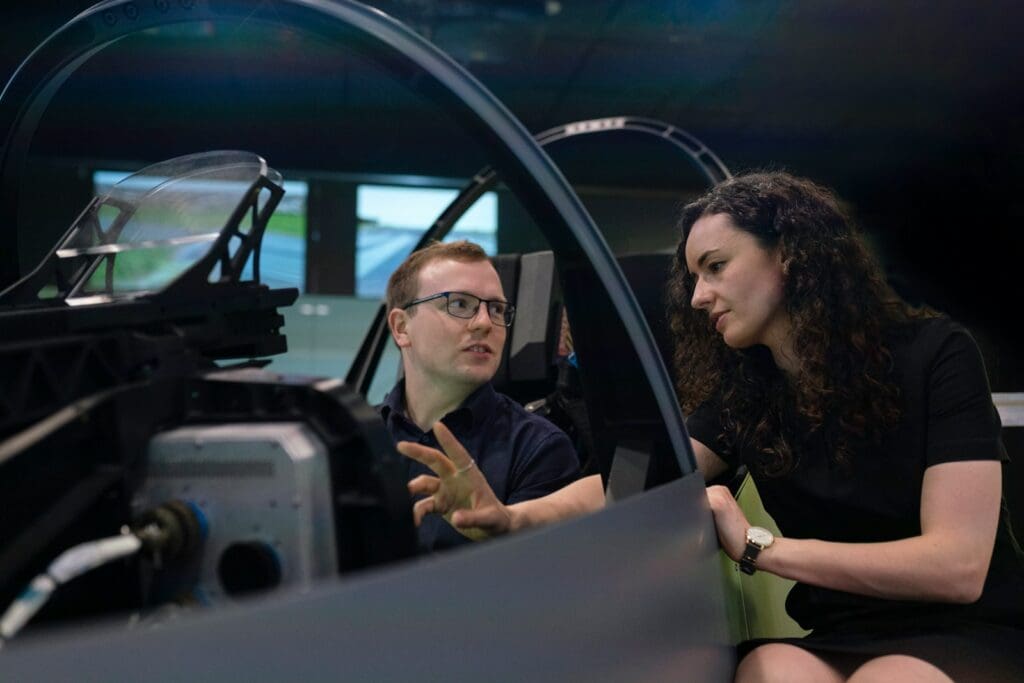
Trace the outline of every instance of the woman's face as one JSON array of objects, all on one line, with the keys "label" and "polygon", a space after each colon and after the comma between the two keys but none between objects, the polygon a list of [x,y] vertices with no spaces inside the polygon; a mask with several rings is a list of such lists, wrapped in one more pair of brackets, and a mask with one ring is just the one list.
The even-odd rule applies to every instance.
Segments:
[{"label": "woman's face", "polygon": [[692,226],[685,248],[686,266],[694,278],[694,290],[691,305],[708,313],[713,326],[730,348],[746,348],[760,344],[769,347],[778,362],[789,338],[790,322],[783,303],[785,275],[779,250],[763,248],[753,235],[737,227],[729,215],[720,213],[701,217]]}]

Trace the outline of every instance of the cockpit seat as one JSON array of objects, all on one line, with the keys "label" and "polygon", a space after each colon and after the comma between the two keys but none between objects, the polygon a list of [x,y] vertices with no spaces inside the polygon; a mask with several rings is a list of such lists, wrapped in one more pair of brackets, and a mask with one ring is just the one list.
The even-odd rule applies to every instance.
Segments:
[{"label": "cockpit seat", "polygon": [[[542,251],[522,254],[500,254],[492,259],[507,294],[515,291],[516,320],[500,367],[494,381],[496,388],[524,404],[531,411],[546,417],[563,429],[574,440],[584,473],[597,473],[597,462],[607,462],[608,453],[599,457],[590,430],[577,367],[571,354],[571,332],[563,323],[563,309],[552,251]],[[671,373],[671,345],[664,301],[664,289],[673,257],[670,252],[623,254],[617,260],[638,301],[667,367]]]}]

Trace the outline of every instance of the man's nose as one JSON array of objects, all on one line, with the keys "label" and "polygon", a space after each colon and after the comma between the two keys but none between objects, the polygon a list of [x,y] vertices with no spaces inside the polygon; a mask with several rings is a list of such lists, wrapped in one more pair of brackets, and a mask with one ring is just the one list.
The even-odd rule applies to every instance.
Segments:
[{"label": "man's nose", "polygon": [[486,303],[482,302],[478,306],[472,318],[470,319],[469,324],[470,328],[477,329],[489,328],[492,326],[492,322],[490,318]]}]

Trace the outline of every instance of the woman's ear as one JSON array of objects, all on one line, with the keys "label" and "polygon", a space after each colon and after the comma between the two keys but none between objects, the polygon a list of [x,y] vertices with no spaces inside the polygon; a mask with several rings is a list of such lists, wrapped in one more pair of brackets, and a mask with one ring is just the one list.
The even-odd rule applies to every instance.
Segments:
[{"label": "woman's ear", "polygon": [[792,262],[792,258],[787,256],[781,246],[777,248],[776,255],[784,275],[788,275],[790,270],[790,266]]},{"label": "woman's ear", "polygon": [[409,315],[407,311],[399,308],[393,308],[388,314],[387,319],[389,330],[396,344],[400,348],[404,348],[410,346],[410,341],[407,330],[409,319]]}]

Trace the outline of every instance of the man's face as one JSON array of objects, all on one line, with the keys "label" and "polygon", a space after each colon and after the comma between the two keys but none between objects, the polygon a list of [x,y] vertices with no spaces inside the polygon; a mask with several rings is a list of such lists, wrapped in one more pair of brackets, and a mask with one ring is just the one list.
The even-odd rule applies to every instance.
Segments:
[{"label": "man's face", "polygon": [[[442,297],[405,310],[400,324],[393,328],[396,341],[402,350],[406,377],[428,381],[437,389],[469,393],[492,378],[498,368],[508,329],[492,322],[483,304],[470,319],[454,317],[446,311],[446,299]],[[468,293],[485,300],[506,300],[499,277],[489,261],[463,262],[447,259],[430,261],[419,273],[416,300],[446,291]]]}]

